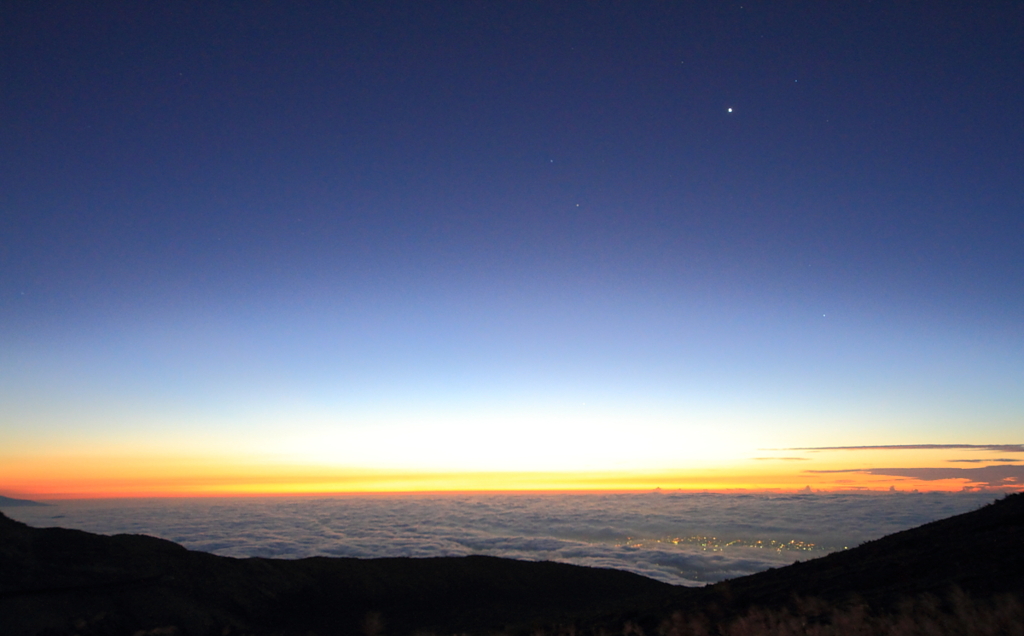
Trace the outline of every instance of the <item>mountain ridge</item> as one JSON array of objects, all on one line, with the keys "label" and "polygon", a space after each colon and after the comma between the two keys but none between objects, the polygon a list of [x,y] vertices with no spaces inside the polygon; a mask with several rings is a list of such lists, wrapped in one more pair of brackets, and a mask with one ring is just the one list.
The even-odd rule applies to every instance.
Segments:
[{"label": "mountain ridge", "polygon": [[12,498],[6,496],[0,495],[0,508],[7,507],[16,507],[39,506],[46,506],[51,505],[43,503],[25,499]]}]

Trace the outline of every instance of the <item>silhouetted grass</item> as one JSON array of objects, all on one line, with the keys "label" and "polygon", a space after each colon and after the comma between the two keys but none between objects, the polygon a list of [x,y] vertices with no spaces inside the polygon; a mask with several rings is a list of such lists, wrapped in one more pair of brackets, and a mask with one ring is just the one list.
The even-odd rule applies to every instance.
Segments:
[{"label": "silhouetted grass", "polygon": [[[781,608],[753,607],[736,616],[715,618],[705,612],[674,612],[654,628],[645,629],[636,622],[626,621],[619,625],[592,625],[585,627],[575,624],[548,625],[523,632],[527,636],[1024,636],[1024,603],[1020,596],[1008,594],[982,599],[972,598],[957,587],[943,598],[926,594],[896,603],[894,611],[875,612],[864,602],[853,600],[838,606],[816,598],[794,599],[788,606]],[[428,631],[417,631],[412,636],[462,636],[455,634],[440,634]],[[518,633],[492,632],[487,636],[514,636]],[[372,636],[386,636],[377,630]]]},{"label": "silhouetted grass", "polygon": [[984,599],[974,599],[958,588],[954,588],[949,594],[942,598],[927,594],[897,602],[895,611],[876,612],[864,603],[854,600],[838,606],[815,598],[794,599],[788,606],[780,608],[753,607],[736,616],[716,618],[705,612],[674,612],[654,628],[646,630],[636,622],[626,621],[621,626],[601,625],[582,628],[577,625],[558,625],[534,629],[529,636],[963,636],[1024,636],[1024,603],[1020,596],[1006,594]]}]

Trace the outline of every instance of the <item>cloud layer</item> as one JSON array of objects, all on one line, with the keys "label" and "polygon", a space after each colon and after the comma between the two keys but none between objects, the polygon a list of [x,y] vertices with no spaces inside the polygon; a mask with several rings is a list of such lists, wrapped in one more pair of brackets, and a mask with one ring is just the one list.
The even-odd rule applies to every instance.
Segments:
[{"label": "cloud layer", "polygon": [[143,533],[174,540],[189,548],[238,557],[299,558],[316,555],[365,558],[401,556],[418,557],[482,554],[529,560],[548,560],[631,571],[674,584],[701,585],[819,556],[925,522],[970,510],[990,501],[994,495],[982,493],[806,494],[776,495],[681,493],[637,494],[512,494],[349,496],[329,498],[165,499],[59,501],[55,507],[4,510],[11,516],[35,526],[63,526],[103,533]]}]

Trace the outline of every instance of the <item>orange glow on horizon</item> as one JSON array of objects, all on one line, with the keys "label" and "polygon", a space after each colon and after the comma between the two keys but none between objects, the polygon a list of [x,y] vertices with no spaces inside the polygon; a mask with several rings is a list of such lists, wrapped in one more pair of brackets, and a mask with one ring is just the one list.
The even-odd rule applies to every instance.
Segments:
[{"label": "orange glow on horizon", "polygon": [[948,461],[949,453],[932,452],[854,451],[828,453],[806,452],[803,457],[769,457],[741,460],[714,466],[673,469],[586,471],[407,471],[373,468],[291,464],[205,457],[98,455],[29,457],[0,457],[0,494],[21,498],[56,499],[143,497],[187,497],[329,495],[364,493],[557,492],[685,491],[746,492],[845,491],[960,491],[966,489],[1009,491],[1024,489],[1024,485],[1009,484],[1006,488],[991,488],[967,478],[925,479],[864,473],[874,466],[935,467]]},{"label": "orange glow on horizon", "polygon": [[308,475],[287,477],[246,476],[189,477],[46,479],[4,480],[10,496],[48,499],[71,499],[157,497],[287,496],[316,495],[489,492],[539,492],[554,493],[577,492],[647,492],[651,491],[736,492],[798,492],[808,488],[816,492],[860,491],[881,492],[894,488],[899,491],[959,491],[977,486],[963,479],[925,480],[847,473],[840,479],[813,479],[804,474],[783,474],[767,479],[762,475],[740,474],[706,474],[701,475],[685,474],[651,474],[647,475],[602,473],[574,474],[526,473],[374,474],[344,478]]}]

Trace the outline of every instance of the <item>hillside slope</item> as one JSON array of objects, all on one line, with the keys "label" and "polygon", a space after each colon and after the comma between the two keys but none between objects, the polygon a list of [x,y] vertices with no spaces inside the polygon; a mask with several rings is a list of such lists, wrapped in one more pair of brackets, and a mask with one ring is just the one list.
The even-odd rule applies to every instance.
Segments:
[{"label": "hillside slope", "polygon": [[1014,591],[1024,591],[1024,494],[1015,494],[971,512],[940,520],[868,542],[850,550],[721,583],[711,588],[715,593],[728,596],[742,603],[774,604],[796,595],[838,600],[853,594],[872,605],[884,605],[899,597],[924,593],[941,594],[955,586],[972,595],[983,596]]}]

